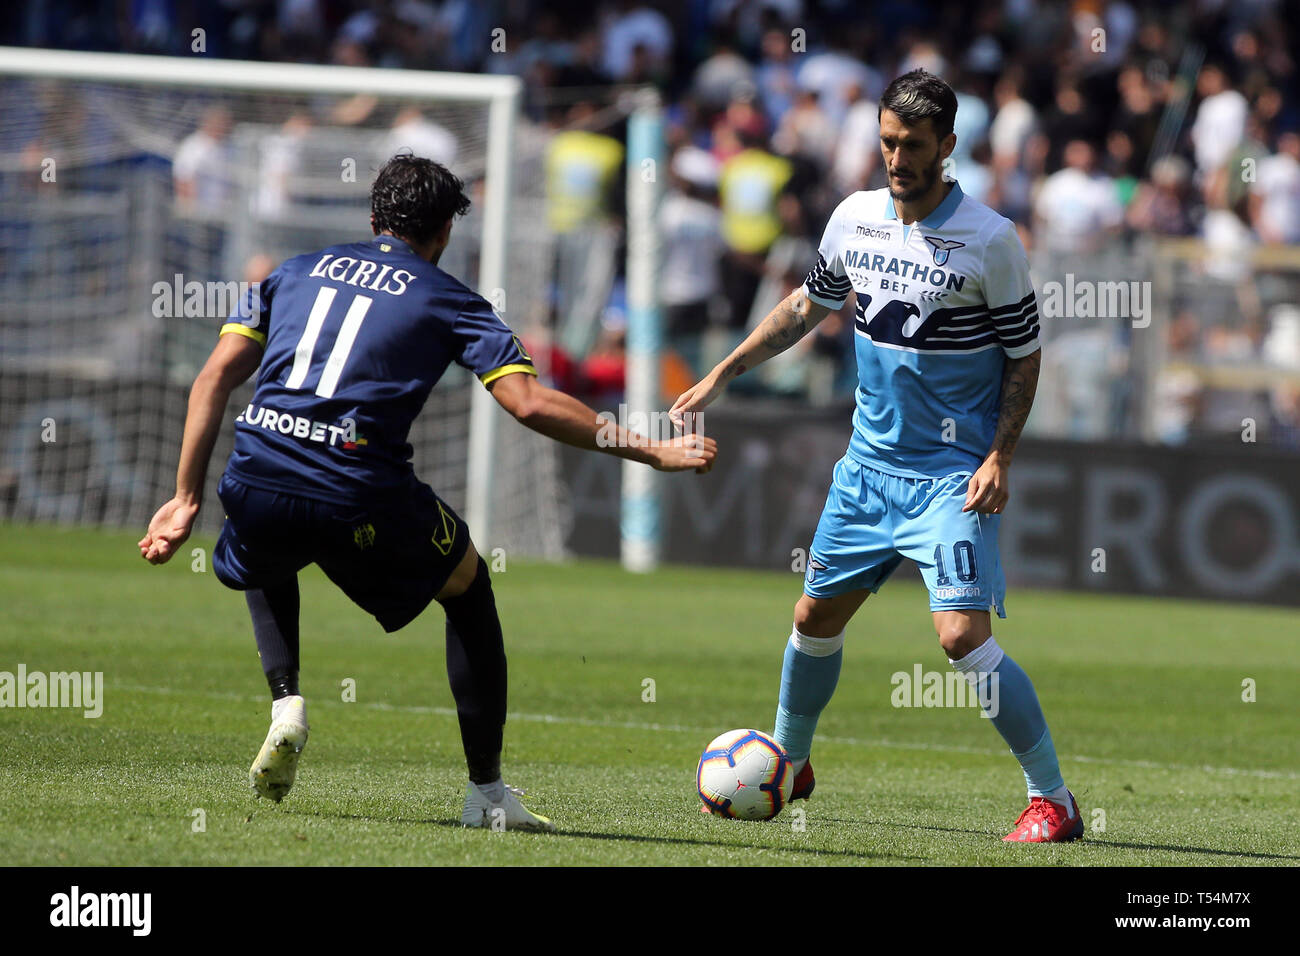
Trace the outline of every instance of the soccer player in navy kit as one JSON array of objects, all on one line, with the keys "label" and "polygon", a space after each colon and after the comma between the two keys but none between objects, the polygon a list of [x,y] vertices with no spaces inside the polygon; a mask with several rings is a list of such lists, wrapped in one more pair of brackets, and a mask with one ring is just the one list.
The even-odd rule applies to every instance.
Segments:
[{"label": "soccer player in navy kit", "polygon": [[309,728],[299,690],[298,570],[313,563],[389,632],[404,627],[434,599],[445,609],[447,666],[469,771],[463,825],[553,830],[553,823],[525,808],[499,774],[508,681],[504,645],[487,566],[477,554],[464,521],[414,474],[407,431],[436,383],[452,361],[472,370],[497,401],[521,423],[556,440],[675,471],[711,469],[717,443],[701,435],[657,443],[619,428],[614,445],[598,413],[571,397],[539,384],[529,353],[484,299],[437,267],[455,219],[470,206],[459,178],[431,160],[399,154],[381,168],[371,190],[373,240],[335,246],[285,261],[231,315],[190,393],[175,496],[157,511],[139,545],[141,556],[155,565],[168,561],[188,537],[199,509],[206,471],[230,392],[258,370],[253,399],[237,418],[234,450],[217,490],[227,517],[213,555],[214,572],[225,585],[245,592],[261,660],[273,697],[271,728],[249,774],[255,792],[278,802],[290,789]]},{"label": "soccer player in navy kit", "polygon": [[990,607],[1004,617],[1004,580],[997,547],[998,521],[1008,499],[1007,472],[1035,395],[1040,357],[1038,314],[1026,256],[1012,222],[963,194],[958,183],[942,178],[943,163],[955,146],[956,95],[939,77],[917,69],[892,81],[880,100],[880,138],[889,187],[849,195],[832,214],[806,282],[788,296],[728,358],[673,404],[672,415],[701,411],[738,375],[790,347],[855,292],[855,346],[859,376],[852,439],[835,473],[809,553],[808,571],[785,652],[774,736],[789,754],[797,774],[791,799],[808,798],[815,783],[809,756],[815,727],[839,680],[845,625],[906,557],[915,560],[929,591],[933,623],[950,664],[974,686],[988,716],[1023,770],[1029,801],[1006,841],[1051,842],[1075,840],[1085,832],[1076,802],[1063,780],[1052,738],[1030,678],[992,637]]}]

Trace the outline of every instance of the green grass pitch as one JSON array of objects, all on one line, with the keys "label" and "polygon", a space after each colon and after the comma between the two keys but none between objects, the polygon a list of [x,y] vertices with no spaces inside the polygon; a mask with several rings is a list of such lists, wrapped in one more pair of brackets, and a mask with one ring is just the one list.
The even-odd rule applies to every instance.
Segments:
[{"label": "green grass pitch", "polygon": [[[138,559],[132,534],[0,525],[0,671],[103,671],[104,711],[97,720],[67,709],[0,709],[0,856],[10,865],[470,864],[1297,865],[1300,849],[1295,816],[1300,740],[1295,731],[1298,627],[1295,610],[1025,591],[1009,595],[1010,618],[994,631],[1035,682],[1090,833],[1081,844],[1032,846],[1001,843],[1025,803],[1022,775],[990,724],[969,708],[893,708],[889,675],[915,667],[946,672],[919,585],[898,582],[867,602],[849,631],[842,677],[813,749],[819,784],[800,828],[788,809],[772,823],[741,823],[699,815],[693,767],[711,737],[736,726],[771,730],[784,643],[800,581],[797,575],[674,567],[643,578],[602,562],[543,565],[511,562],[494,580],[511,665],[505,779],[529,790],[528,804],[558,822],[557,836],[459,829],[464,770],[443,660],[442,616],[437,606],[391,637],[312,569],[302,575],[303,688],[312,729],[293,792],[278,806],[253,798],[245,775],[267,729],[268,700],[242,599],[184,559],[156,569]],[[1256,681],[1255,702],[1242,701],[1244,679]],[[345,680],[355,681],[355,702],[343,701]]]}]

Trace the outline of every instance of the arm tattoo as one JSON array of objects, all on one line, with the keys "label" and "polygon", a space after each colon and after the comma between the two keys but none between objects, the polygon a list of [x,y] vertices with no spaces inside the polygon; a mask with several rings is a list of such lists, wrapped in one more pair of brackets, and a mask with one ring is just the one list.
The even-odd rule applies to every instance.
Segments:
[{"label": "arm tattoo", "polygon": [[801,291],[796,291],[792,296],[778,305],[765,319],[759,328],[763,344],[775,354],[785,351],[806,334],[807,330],[806,320],[808,312],[808,299]]},{"label": "arm tattoo", "polygon": [[811,311],[811,301],[800,288],[778,304],[747,338],[723,367],[720,379],[724,383],[739,376],[766,359],[787,350],[809,331],[808,318]]},{"label": "arm tattoo", "polygon": [[739,376],[748,368],[739,358],[729,363],[724,370],[723,375],[723,380],[728,380]]},{"label": "arm tattoo", "polygon": [[1017,359],[1008,359],[1004,371],[997,428],[992,451],[1006,458],[1010,458],[1017,444],[1033,403],[1041,366],[1041,350],[1037,350],[1031,354]]}]

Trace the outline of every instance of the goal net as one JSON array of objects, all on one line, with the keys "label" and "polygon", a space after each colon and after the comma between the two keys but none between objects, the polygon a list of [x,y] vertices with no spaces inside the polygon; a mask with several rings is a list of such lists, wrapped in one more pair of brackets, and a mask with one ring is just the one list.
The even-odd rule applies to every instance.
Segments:
[{"label": "goal net", "polygon": [[[188,391],[238,293],[290,256],[370,235],[368,187],[381,162],[403,149],[444,162],[470,186],[474,207],[456,225],[440,266],[487,296],[517,332],[524,332],[547,301],[551,237],[545,228],[541,143],[517,131],[514,81],[509,78],[0,49],[0,520],[140,527],[173,491]],[[454,365],[435,390],[410,435],[417,474],[470,520],[480,550],[560,557],[569,522],[554,444],[508,420],[472,376]],[[233,420],[252,395],[251,381],[234,393],[212,461],[200,527],[214,532],[223,518],[214,491],[233,439]],[[505,259],[508,230],[510,245],[525,251]]]}]

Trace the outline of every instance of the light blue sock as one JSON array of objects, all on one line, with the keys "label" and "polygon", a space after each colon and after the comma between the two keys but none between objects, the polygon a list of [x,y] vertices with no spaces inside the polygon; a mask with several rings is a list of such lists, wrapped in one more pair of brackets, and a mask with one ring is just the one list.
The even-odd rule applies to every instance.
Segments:
[{"label": "light blue sock", "polygon": [[817,638],[803,635],[796,628],[792,633],[785,652],[774,736],[795,763],[805,761],[810,753],[812,739],[821,713],[832,697],[837,683],[842,661],[843,632],[832,638]]},{"label": "light blue sock", "polygon": [[960,660],[950,662],[976,687],[982,706],[1022,767],[1030,796],[1061,796],[1064,785],[1055,748],[1032,683],[1024,670],[999,647],[991,636],[983,645]]}]

